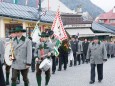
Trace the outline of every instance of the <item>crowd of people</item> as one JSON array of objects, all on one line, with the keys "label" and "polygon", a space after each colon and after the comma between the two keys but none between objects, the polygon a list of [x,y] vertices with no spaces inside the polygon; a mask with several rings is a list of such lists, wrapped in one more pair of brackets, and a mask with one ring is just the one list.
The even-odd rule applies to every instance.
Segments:
[{"label": "crowd of people", "polygon": [[[55,38],[54,33],[53,31],[42,32],[41,35],[37,35],[41,37],[38,43],[33,42],[31,37],[27,37],[23,36],[23,33],[27,31],[20,26],[17,26],[16,28],[10,31],[10,38],[9,38],[13,48],[9,57],[12,62],[12,65],[7,65],[6,62],[3,61],[4,57],[5,50],[4,46],[3,48],[4,42],[0,41],[0,82],[0,86],[5,86],[10,84],[9,80],[10,70],[12,70],[12,75],[11,73],[12,79],[11,77],[12,83],[11,81],[11,86],[15,86],[18,84],[20,84],[20,74],[23,76],[24,86],[29,86],[28,73],[30,66],[33,73],[36,69],[36,78],[38,86],[41,86],[42,75],[41,77],[42,70],[40,67],[41,63],[45,60],[43,59],[50,59],[52,63],[52,68],[48,68],[45,72],[45,86],[49,86],[48,85],[50,79],[51,73],[54,74],[56,73],[56,70],[61,71],[63,67],[66,71],[69,64],[69,67],[80,65],[86,63],[88,64],[90,61],[91,67],[91,75],[90,82],[88,83],[93,84],[95,81],[95,68],[97,64],[98,74],[98,80],[100,83],[103,79],[103,62],[107,62],[107,58],[113,58],[115,55],[115,43],[111,41],[109,42],[106,40],[101,41],[97,38],[99,37],[94,37],[91,41],[86,39],[82,40],[80,40],[78,36],[74,35],[69,39],[64,40],[61,42],[59,47],[56,46],[57,38]],[[5,64],[6,74],[5,73],[6,79],[5,81],[2,68],[3,64]],[[59,52],[59,54],[57,57],[54,52],[52,52],[54,49],[54,47],[57,47]],[[71,56],[69,59],[67,58],[70,56]]]}]

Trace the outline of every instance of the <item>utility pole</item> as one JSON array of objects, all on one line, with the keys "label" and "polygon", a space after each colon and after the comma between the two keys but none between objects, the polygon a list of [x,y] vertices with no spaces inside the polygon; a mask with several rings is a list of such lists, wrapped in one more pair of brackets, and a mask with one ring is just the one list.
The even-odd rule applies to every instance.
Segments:
[{"label": "utility pole", "polygon": [[41,17],[41,10],[42,12],[41,5],[41,0],[39,0],[38,9],[38,21],[40,21]]}]

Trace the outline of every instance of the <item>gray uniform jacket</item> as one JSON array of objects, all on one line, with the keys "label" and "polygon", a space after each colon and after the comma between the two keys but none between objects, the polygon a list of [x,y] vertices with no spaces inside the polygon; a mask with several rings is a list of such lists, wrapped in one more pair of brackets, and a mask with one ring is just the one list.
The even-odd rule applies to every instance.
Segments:
[{"label": "gray uniform jacket", "polygon": [[82,41],[78,41],[78,45],[77,54],[81,54],[83,52],[83,48]]},{"label": "gray uniform jacket", "polygon": [[16,60],[14,60],[12,64],[12,68],[20,70],[26,69],[26,65],[31,65],[32,57],[32,41],[29,39],[23,36],[20,38],[19,44],[17,41],[17,38],[14,38],[13,43],[14,53],[14,57],[15,55]]},{"label": "gray uniform jacket", "polygon": [[109,54],[109,43],[107,43],[109,42],[105,43],[106,51],[107,49],[107,54]]},{"label": "gray uniform jacket", "polygon": [[102,64],[104,59],[107,59],[107,53],[106,49],[105,44],[104,44],[100,42],[100,43],[97,44],[91,43],[89,45],[87,53],[87,57],[85,58],[90,59],[90,63],[93,64]]},{"label": "gray uniform jacket", "polygon": [[40,58],[41,57],[40,54],[40,46],[44,47],[44,54],[49,54],[47,53],[52,51],[51,45],[52,46],[50,42],[38,42],[40,43],[36,44],[34,55],[34,57],[36,57]]},{"label": "gray uniform jacket", "polygon": [[2,65],[4,62],[4,54],[5,52],[4,43],[1,39],[0,42],[0,60]]},{"label": "gray uniform jacket", "polygon": [[74,53],[78,52],[77,51],[77,41],[70,41],[70,45],[73,52]]},{"label": "gray uniform jacket", "polygon": [[113,53],[113,44],[109,44],[109,47],[108,54],[112,55]]}]

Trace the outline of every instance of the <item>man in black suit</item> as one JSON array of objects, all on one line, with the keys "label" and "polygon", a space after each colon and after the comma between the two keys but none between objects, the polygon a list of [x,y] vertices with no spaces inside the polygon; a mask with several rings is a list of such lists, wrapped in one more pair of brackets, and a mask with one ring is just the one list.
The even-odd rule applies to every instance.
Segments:
[{"label": "man in black suit", "polygon": [[86,57],[89,44],[88,40],[86,38],[83,43],[83,58],[84,56],[83,60],[86,61]]},{"label": "man in black suit", "polygon": [[[71,48],[73,53],[74,61],[74,66],[78,65],[77,64],[77,55],[76,57],[77,46],[76,37],[77,36],[73,35],[70,42]],[[70,68],[72,65],[72,60],[70,60]]]}]

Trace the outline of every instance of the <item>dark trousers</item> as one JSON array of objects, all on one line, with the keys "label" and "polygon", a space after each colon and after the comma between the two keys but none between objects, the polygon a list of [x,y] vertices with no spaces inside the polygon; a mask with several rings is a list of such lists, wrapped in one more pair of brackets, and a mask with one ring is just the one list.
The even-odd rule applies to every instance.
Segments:
[{"label": "dark trousers", "polygon": [[5,81],[3,71],[1,61],[0,64],[0,86],[6,86],[5,83]]},{"label": "dark trousers", "polygon": [[78,65],[82,64],[81,63],[80,54],[77,54],[77,57]]},{"label": "dark trousers", "polygon": [[68,53],[67,53],[60,55],[59,60],[59,67],[60,71],[62,68],[62,64],[64,64],[64,69],[67,69],[67,65]]},{"label": "dark trousers", "polygon": [[35,58],[32,58],[31,69],[33,71],[35,71]]},{"label": "dark trousers", "polygon": [[5,67],[6,73],[10,73],[10,68],[12,67],[6,64],[6,69]]},{"label": "dark trousers", "polygon": [[56,56],[52,56],[52,72],[55,72],[56,70]]},{"label": "dark trousers", "polygon": [[86,60],[87,53],[83,53],[84,59],[85,62]]},{"label": "dark trousers", "polygon": [[110,58],[110,54],[107,54],[107,57]]},{"label": "dark trousers", "polygon": [[81,53],[81,58],[83,64],[85,60],[85,59],[83,55],[83,53]]},{"label": "dark trousers", "polygon": [[103,78],[103,64],[96,64],[98,65],[94,64],[91,64],[91,77],[90,77],[92,81],[95,81],[95,67],[97,66],[98,79],[98,80],[102,80]]},{"label": "dark trousers", "polygon": [[28,69],[19,70],[12,68],[12,83],[16,83],[17,78],[19,73],[21,72],[21,75],[22,73],[24,83],[29,83],[28,76]]},{"label": "dark trousers", "polygon": [[74,65],[77,65],[77,59],[76,52],[73,52],[74,61]]}]

